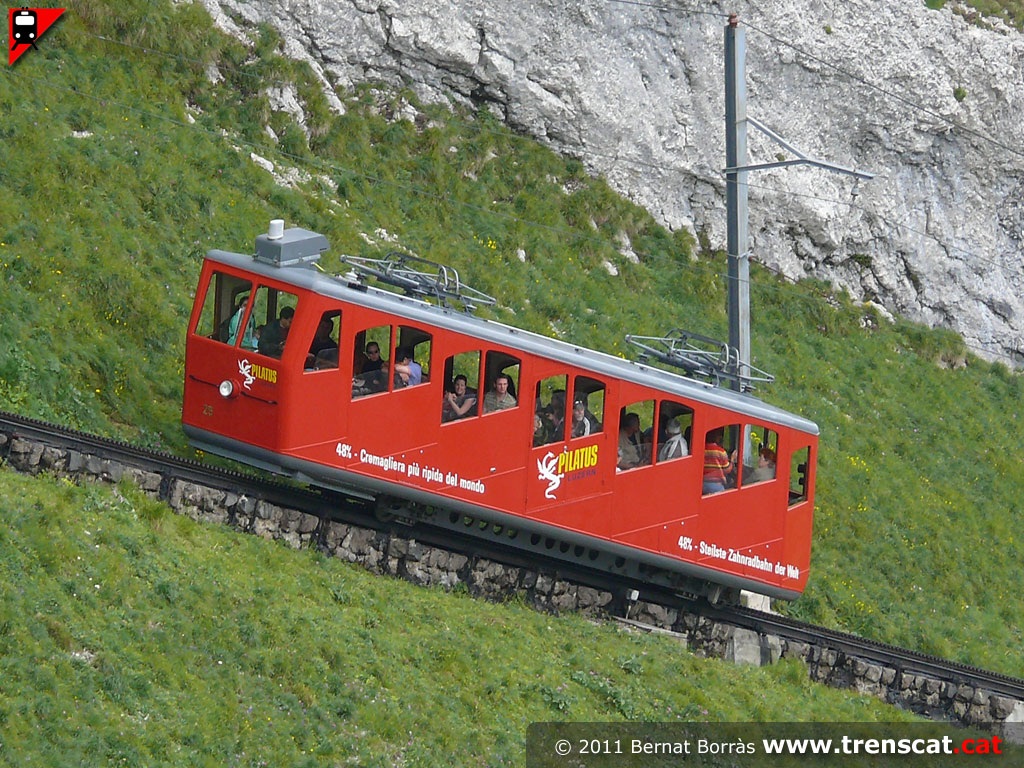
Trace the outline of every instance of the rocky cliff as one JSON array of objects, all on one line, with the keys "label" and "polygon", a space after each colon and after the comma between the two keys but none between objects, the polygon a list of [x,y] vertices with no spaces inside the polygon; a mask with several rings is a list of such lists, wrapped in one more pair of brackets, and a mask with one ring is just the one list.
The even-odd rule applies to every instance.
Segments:
[{"label": "rocky cliff", "polygon": [[[769,169],[749,175],[751,257],[794,277],[809,275],[832,282],[909,318],[955,329],[983,356],[1024,360],[1024,34],[960,8],[929,10],[922,3],[875,0],[771,0],[730,5],[599,0],[302,0],[203,0],[221,26],[239,35],[251,22],[270,22],[286,37],[286,54],[309,60],[331,86],[346,87],[369,79],[412,88],[422,99],[492,104],[510,125],[582,160],[667,225],[705,232],[714,246],[724,247],[724,29],[729,11],[738,13],[746,34],[748,113],[807,155],[877,174],[855,187],[851,178],[808,167]],[[750,163],[770,162],[795,155],[751,130]]]}]

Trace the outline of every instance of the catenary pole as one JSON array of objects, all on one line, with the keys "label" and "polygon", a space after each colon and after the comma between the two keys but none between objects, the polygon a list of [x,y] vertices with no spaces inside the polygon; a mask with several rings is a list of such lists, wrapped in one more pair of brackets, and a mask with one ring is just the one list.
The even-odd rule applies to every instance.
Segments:
[{"label": "catenary pole", "polygon": [[725,30],[725,72],[726,170],[728,281],[729,346],[738,353],[736,376],[733,380],[732,387],[741,391],[751,363],[748,206],[747,166],[747,133],[745,59],[746,44],[744,30],[739,27],[737,14],[731,14]]},{"label": "catenary pole", "polygon": [[[732,387],[741,392],[749,385],[752,362],[750,320],[750,265],[748,192],[747,175],[751,171],[800,165],[807,165],[866,180],[872,179],[874,174],[841,166],[806,155],[759,121],[748,116],[745,68],[746,46],[744,30],[740,27],[738,14],[731,13],[725,28],[725,65],[726,185],[727,223],[729,344],[736,357]],[[747,150],[747,136],[748,126],[753,128],[784,149],[795,155],[795,159],[781,159],[777,162],[748,165]]]}]

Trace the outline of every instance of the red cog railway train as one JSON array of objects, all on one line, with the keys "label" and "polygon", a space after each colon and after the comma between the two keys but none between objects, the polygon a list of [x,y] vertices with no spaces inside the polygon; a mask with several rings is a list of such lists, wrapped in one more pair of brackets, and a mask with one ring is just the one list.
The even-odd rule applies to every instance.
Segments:
[{"label": "red cog railway train", "polygon": [[[377,513],[510,541],[520,546],[715,599],[734,599],[740,588],[790,600],[801,593],[808,579],[818,429],[813,423],[738,391],[640,362],[629,361],[476,317],[468,310],[490,299],[462,285],[453,271],[406,254],[375,261],[343,257],[353,270],[343,277],[324,274],[315,263],[329,245],[323,235],[296,228],[286,230],[278,219],[256,241],[255,256],[214,250],[205,257],[187,336],[183,426],[197,448],[376,503]],[[405,289],[405,295],[369,285],[370,277]]]}]

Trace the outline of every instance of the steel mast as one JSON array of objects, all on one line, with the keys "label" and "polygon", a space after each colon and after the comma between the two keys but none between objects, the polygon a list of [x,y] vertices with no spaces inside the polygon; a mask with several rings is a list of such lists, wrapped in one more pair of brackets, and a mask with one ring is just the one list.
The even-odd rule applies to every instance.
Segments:
[{"label": "steel mast", "polygon": [[[750,171],[801,164],[814,166],[866,180],[873,178],[873,174],[843,167],[815,159],[801,152],[765,126],[747,116],[747,99],[745,69],[746,46],[744,29],[740,28],[738,14],[732,13],[725,28],[725,72],[726,176],[729,344],[737,353],[737,369],[731,381],[734,389],[741,392],[750,374],[751,359],[750,330],[749,237],[748,224],[749,217],[747,176]],[[760,131],[774,142],[795,155],[797,159],[754,165],[747,165],[747,124]]]}]

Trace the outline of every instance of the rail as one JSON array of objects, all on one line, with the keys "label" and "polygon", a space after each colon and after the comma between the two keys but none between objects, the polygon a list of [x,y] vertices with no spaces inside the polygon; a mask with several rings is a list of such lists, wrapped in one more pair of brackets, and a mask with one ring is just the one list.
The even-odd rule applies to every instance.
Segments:
[{"label": "rail", "polygon": [[[458,554],[470,559],[485,559],[542,574],[556,574],[557,579],[615,595],[611,608],[619,607],[622,613],[639,598],[648,603],[721,624],[746,629],[763,636],[769,635],[816,648],[818,657],[828,652],[893,670],[897,674],[919,675],[957,689],[965,685],[1016,701],[1024,701],[1024,680],[775,615],[738,607],[709,605],[706,601],[695,601],[666,585],[652,584],[636,577],[589,568],[586,553],[576,559],[557,556],[560,548],[545,540],[533,552],[515,543],[509,529],[487,524],[459,514],[440,513],[451,525],[439,525],[429,519],[417,521],[414,529],[400,521],[377,519],[371,503],[330,492],[318,492],[283,481],[218,467],[0,411],[0,454],[12,467],[25,469],[14,458],[14,447],[20,439],[42,455],[48,449],[78,460],[65,459],[60,471],[71,474],[78,468],[103,478],[105,465],[117,462],[160,476],[159,496],[165,500],[174,479],[265,501],[318,518],[317,541],[321,543],[332,521],[402,538],[406,547],[420,545]],[[501,585],[494,585],[483,592],[494,595]],[[32,471],[40,471],[46,462],[40,461]]]}]

